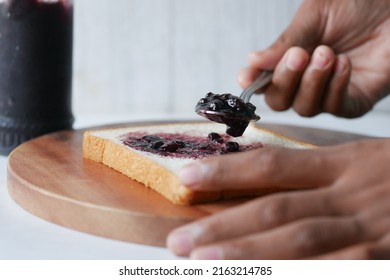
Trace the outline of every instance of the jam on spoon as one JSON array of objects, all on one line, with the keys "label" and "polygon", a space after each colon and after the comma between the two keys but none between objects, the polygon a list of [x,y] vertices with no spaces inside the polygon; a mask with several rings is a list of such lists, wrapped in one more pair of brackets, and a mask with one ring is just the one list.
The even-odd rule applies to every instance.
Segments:
[{"label": "jam on spoon", "polygon": [[226,133],[234,137],[242,136],[250,121],[257,121],[261,118],[255,114],[256,107],[248,101],[253,94],[271,82],[273,73],[269,71],[263,71],[261,75],[246,89],[242,93],[240,97],[229,94],[214,94],[210,92],[203,98],[199,100],[195,108],[196,113],[214,122],[223,123],[227,125]]},{"label": "jam on spoon", "polygon": [[250,121],[257,121],[261,118],[255,114],[256,107],[250,102],[245,102],[240,98],[231,94],[214,94],[210,92],[204,98],[200,99],[195,109],[196,113],[214,122],[223,123],[227,125],[226,133],[234,137],[241,136],[244,132]]}]

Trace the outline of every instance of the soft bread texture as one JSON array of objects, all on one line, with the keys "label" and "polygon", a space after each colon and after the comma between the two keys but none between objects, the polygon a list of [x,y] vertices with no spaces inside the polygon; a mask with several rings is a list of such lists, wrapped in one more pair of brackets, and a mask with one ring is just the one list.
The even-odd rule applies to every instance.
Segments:
[{"label": "soft bread texture", "polygon": [[[83,140],[83,157],[102,163],[147,186],[159,193],[175,204],[186,205],[208,202],[224,199],[259,195],[274,191],[275,190],[242,190],[210,192],[196,192],[182,186],[178,178],[177,174],[181,167],[196,160],[187,158],[181,158],[165,157],[152,153],[140,151],[127,146],[122,143],[123,136],[131,132],[143,131],[149,134],[162,133],[183,133],[207,138],[209,132],[215,132],[221,134],[225,134],[226,127],[222,124],[211,123],[185,123],[169,124],[146,126],[135,126],[113,129],[105,129],[85,132]],[[234,141],[240,144],[249,144],[261,142],[265,145],[273,145],[291,148],[298,148],[303,149],[315,147],[309,144],[290,139],[279,134],[253,126],[249,126],[242,137],[234,138]]]}]

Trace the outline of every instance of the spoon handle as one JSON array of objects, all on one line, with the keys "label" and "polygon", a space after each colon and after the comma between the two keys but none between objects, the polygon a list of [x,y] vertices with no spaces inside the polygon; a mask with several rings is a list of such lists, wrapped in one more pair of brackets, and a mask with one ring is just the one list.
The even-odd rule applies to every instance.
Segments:
[{"label": "spoon handle", "polygon": [[271,71],[263,71],[256,79],[252,84],[241,93],[240,97],[243,101],[247,103],[250,99],[251,97],[254,93],[268,84],[272,81],[273,72]]}]

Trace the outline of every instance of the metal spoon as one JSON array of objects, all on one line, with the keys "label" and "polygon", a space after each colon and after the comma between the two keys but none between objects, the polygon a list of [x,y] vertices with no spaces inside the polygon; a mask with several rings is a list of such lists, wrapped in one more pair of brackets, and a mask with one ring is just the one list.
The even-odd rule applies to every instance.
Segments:
[{"label": "metal spoon", "polygon": [[273,72],[271,71],[263,71],[256,79],[252,84],[241,93],[240,97],[245,103],[249,102],[250,99],[255,92],[261,89],[267,85],[272,81]]}]

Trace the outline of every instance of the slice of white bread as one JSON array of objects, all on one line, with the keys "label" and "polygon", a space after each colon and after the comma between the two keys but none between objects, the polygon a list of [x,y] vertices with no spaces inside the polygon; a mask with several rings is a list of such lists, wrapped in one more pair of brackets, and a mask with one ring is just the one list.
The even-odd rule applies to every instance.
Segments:
[{"label": "slice of white bread", "polygon": [[[177,175],[180,168],[196,160],[191,158],[182,158],[165,156],[132,148],[123,143],[125,137],[130,133],[139,132],[147,134],[172,133],[177,133],[200,137],[207,139],[210,132],[215,132],[221,135],[228,137],[225,133],[226,126],[220,124],[209,122],[198,122],[194,123],[185,123],[167,124],[147,126],[135,126],[113,129],[105,129],[85,132],[83,140],[83,157],[102,163],[151,188],[165,197],[175,204],[186,205],[208,202],[224,199],[264,194],[266,190],[249,190],[218,192],[198,192],[192,191],[181,185]],[[315,146],[288,138],[276,133],[250,125],[246,130],[242,137],[232,138],[228,141],[233,141],[243,145],[258,143],[265,145],[275,145],[290,148],[311,148]]]}]

